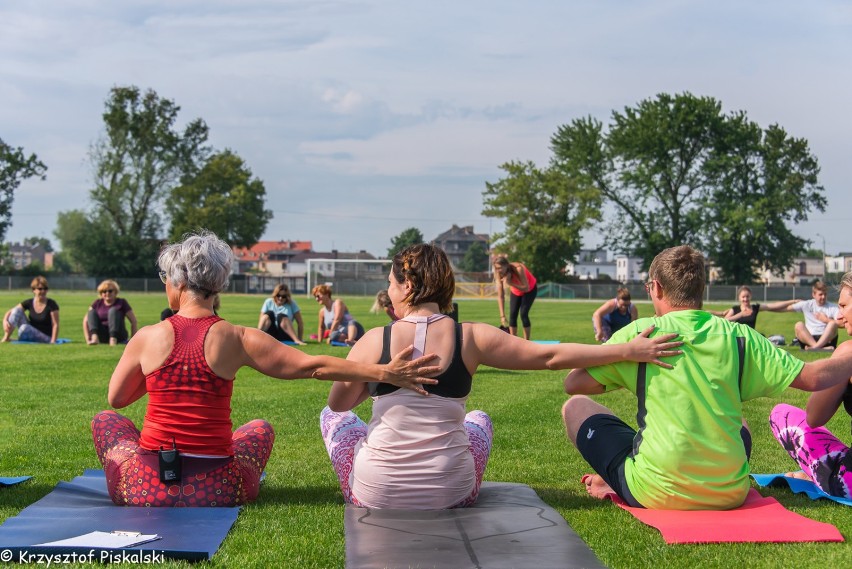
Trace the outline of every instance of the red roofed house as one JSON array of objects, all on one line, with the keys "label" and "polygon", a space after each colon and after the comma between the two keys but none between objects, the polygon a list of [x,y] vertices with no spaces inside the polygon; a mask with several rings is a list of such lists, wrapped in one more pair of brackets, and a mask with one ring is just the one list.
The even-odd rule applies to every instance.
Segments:
[{"label": "red roofed house", "polygon": [[260,241],[251,248],[239,247],[232,247],[237,263],[233,274],[262,274],[272,276],[285,276],[289,260],[292,256],[312,251],[312,241],[281,241]]}]

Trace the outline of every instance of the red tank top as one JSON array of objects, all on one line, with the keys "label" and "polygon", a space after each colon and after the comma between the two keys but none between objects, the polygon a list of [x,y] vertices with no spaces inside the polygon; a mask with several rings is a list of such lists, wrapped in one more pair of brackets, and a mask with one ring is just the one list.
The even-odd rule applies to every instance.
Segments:
[{"label": "red tank top", "polygon": [[529,270],[525,265],[521,265],[525,273],[528,285],[528,290],[524,292],[512,285],[521,283],[520,278],[513,275],[513,276],[510,280],[510,290],[513,295],[518,296],[522,296],[536,287],[537,280],[533,274]]},{"label": "red tank top", "polygon": [[204,341],[211,326],[222,319],[217,316],[190,319],[175,315],[168,319],[174,330],[174,347],[163,366],[146,376],[146,384],[149,400],[140,440],[141,447],[148,450],[172,447],[173,438],[178,449],[186,453],[217,456],[231,456],[232,423],[230,417],[230,404],[233,388],[233,381],[219,377],[210,368],[204,355]]}]

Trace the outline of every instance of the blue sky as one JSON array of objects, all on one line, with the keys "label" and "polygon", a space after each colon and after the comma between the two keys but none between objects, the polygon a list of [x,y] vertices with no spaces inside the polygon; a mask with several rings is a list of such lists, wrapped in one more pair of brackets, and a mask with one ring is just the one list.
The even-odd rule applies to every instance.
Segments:
[{"label": "blue sky", "polygon": [[[481,215],[484,183],[499,180],[502,162],[530,159],[543,167],[550,158],[549,139],[559,125],[588,114],[607,122],[611,112],[663,92],[717,97],[726,112],[741,110],[764,127],[777,122],[793,136],[806,138],[820,162],[829,208],[814,214],[795,231],[831,252],[852,251],[849,187],[852,179],[852,72],[852,4],[838,1],[795,2],[575,1],[485,1],[415,3],[368,0],[119,2],[5,0],[0,9],[0,138],[37,155],[49,166],[47,181],[25,181],[16,195],[9,241],[37,234],[52,239],[58,211],[87,207],[92,174],[86,151],[100,133],[104,100],[113,85],[136,85],[177,102],[184,122],[200,117],[209,124],[213,146],[235,150],[266,186],[268,207],[275,212],[264,239],[312,240],[316,250],[361,250],[383,255],[393,236],[414,225],[430,240],[455,223],[487,233],[503,227]],[[595,232],[588,232],[587,245],[597,245]]]}]

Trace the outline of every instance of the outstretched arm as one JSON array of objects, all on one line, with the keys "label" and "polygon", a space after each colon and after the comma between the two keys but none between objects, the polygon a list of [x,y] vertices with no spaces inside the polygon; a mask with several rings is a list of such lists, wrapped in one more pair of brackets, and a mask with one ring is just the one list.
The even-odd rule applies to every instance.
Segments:
[{"label": "outstretched arm", "polygon": [[788,311],[791,306],[802,301],[798,299],[793,299],[786,301],[780,301],[763,305],[761,305],[761,310],[769,311],[774,312],[779,312]]},{"label": "outstretched arm", "polygon": [[426,365],[437,357],[433,353],[408,361],[413,351],[413,345],[398,353],[387,365],[349,361],[331,356],[312,356],[277,341],[270,336],[256,329],[233,326],[230,332],[236,337],[225,341],[234,351],[217,359],[221,366],[214,367],[214,371],[232,372],[222,377],[232,377],[243,364],[269,376],[281,379],[311,378],[334,381],[385,382],[426,394],[420,384],[434,384],[438,381],[427,377],[440,372],[440,367]]},{"label": "outstretched arm", "polygon": [[677,355],[681,353],[677,348],[683,342],[671,342],[677,334],[668,334],[648,338],[654,327],[648,328],[630,342],[623,344],[590,345],[586,344],[538,344],[504,334],[494,327],[480,323],[466,325],[464,336],[472,340],[465,352],[465,361],[503,369],[522,369],[526,370],[584,368],[626,360],[642,362],[650,362],[668,368],[673,367],[659,358]]}]

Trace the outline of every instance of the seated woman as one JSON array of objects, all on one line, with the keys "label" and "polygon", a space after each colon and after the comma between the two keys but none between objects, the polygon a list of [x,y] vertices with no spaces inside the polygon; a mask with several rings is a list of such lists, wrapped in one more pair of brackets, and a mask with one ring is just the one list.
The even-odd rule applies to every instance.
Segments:
[{"label": "seated woman", "polygon": [[763,305],[756,303],[752,305],[752,290],[747,286],[743,286],[738,289],[738,296],[740,304],[736,305],[724,312],[722,316],[728,320],[740,323],[748,326],[752,328],[756,328],[756,321],[759,311],[782,312],[787,311],[788,307],[801,301],[797,299],[786,301],[781,301]]},{"label": "seated woman", "polygon": [[[125,299],[118,297],[120,289],[117,282],[113,280],[105,280],[96,287],[100,298],[93,302],[83,320],[84,337],[89,345],[94,345],[107,342],[112,346],[122,343],[126,343],[128,339],[136,334],[138,326],[137,320],[130,305]],[[131,330],[129,336],[124,322],[125,318],[130,322]]]},{"label": "seated woman", "polygon": [[[629,344],[596,346],[577,344],[535,344],[483,323],[457,323],[443,313],[450,311],[455,284],[452,267],[444,251],[433,245],[421,244],[406,248],[394,257],[387,290],[400,320],[367,333],[350,351],[348,359],[360,362],[384,362],[402,346],[414,344],[416,355],[425,351],[438,353],[441,371],[437,385],[426,386],[431,397],[412,397],[404,391],[376,383],[341,382],[333,385],[320,419],[321,432],[346,503],[375,508],[441,509],[471,505],[476,501],[493,440],[490,416],[478,410],[465,413],[465,403],[471,391],[473,375],[480,364],[503,369],[559,369],[596,365],[626,359],[664,364],[657,358],[680,353],[670,350],[681,343],[669,342],[675,335],[663,335],[650,340],[651,327]],[[371,396],[373,400],[372,417],[368,426],[350,410]]]},{"label": "seated woman", "polygon": [[375,313],[384,312],[392,322],[398,319],[394,311],[392,302],[388,294],[387,290],[383,289],[378,292],[373,305],[370,310],[371,313]]},{"label": "seated woman", "polygon": [[638,318],[638,308],[632,304],[629,290],[625,287],[619,287],[616,292],[616,298],[607,301],[594,312],[592,317],[595,335],[595,339],[600,342],[607,342],[611,335]]},{"label": "seated woman", "polygon": [[[299,306],[292,299],[289,287],[285,284],[279,284],[274,288],[272,297],[265,300],[260,312],[258,328],[280,341],[289,341],[301,345],[306,345],[302,340],[304,325]],[[297,331],[292,327],[294,319],[297,325]]]},{"label": "seated woman", "polygon": [[[852,378],[850,381],[825,390],[813,392],[809,398],[805,410],[783,403],[774,407],[769,416],[769,425],[775,437],[783,448],[798,465],[802,472],[791,472],[788,476],[812,480],[822,491],[830,495],[845,498],[852,498],[852,455],[849,447],[823,426],[836,414],[842,404],[847,414],[852,415]],[[841,279],[841,290],[838,302],[839,308],[838,324],[845,327],[847,333],[852,334],[852,272],[847,272]],[[852,341],[845,341],[833,351],[831,358],[848,358],[852,353]]]},{"label": "seated woman", "polygon": [[319,311],[317,339],[321,342],[324,338],[327,343],[338,342],[354,345],[365,333],[363,326],[351,316],[345,303],[340,299],[333,300],[331,287],[325,284],[315,286],[311,293],[318,303],[322,306]]},{"label": "seated woman", "polygon": [[[410,362],[403,361],[413,350],[404,350],[388,365],[354,363],[329,356],[310,356],[280,343],[257,329],[231,325],[213,314],[213,296],[227,285],[233,259],[231,247],[209,232],[190,236],[163,249],[158,260],[169,304],[178,313],[159,323],[142,328],[128,344],[109,382],[108,401],[112,407],[122,408],[148,395],[147,409],[141,433],[130,420],[112,411],[99,412],[92,421],[93,442],[105,472],[110,497],[117,505],[140,506],[234,506],[253,500],[257,496],[260,478],[273,446],[274,434],[271,424],[258,418],[232,431],[230,400],[237,371],[245,365],[278,379],[312,378],[326,380],[368,381],[378,378],[425,393],[419,383],[435,383],[418,375],[433,373],[438,368],[424,365],[433,355]],[[158,450],[175,448],[181,453],[177,469],[170,465],[161,472]]]},{"label": "seated woman", "polygon": [[19,304],[6,312],[3,318],[3,342],[10,341],[12,331],[17,330],[19,341],[23,341],[43,343],[56,343],[59,331],[59,306],[55,301],[47,297],[48,285],[46,278],[42,276],[36,276],[31,282],[33,298],[24,300]]}]

